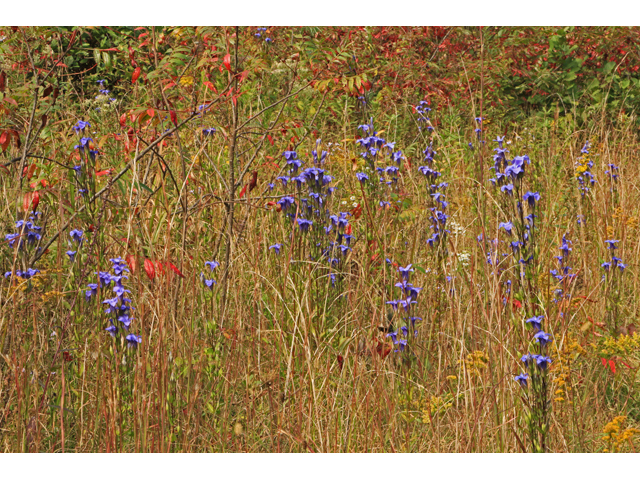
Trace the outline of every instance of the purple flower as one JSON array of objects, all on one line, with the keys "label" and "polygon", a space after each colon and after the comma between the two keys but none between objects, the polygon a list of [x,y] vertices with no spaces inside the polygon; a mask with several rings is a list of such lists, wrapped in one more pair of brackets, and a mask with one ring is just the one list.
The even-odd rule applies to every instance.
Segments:
[{"label": "purple flower", "polygon": [[537,331],[541,331],[541,323],[544,318],[544,316],[540,315],[542,316],[535,316],[530,318],[526,320],[526,323],[531,324],[533,328]]},{"label": "purple flower", "polygon": [[551,357],[538,355],[535,360],[536,360],[536,364],[539,369],[542,370],[546,370],[547,366],[552,363]]},{"label": "purple flower", "polygon": [[512,233],[513,226],[511,222],[500,222],[499,225],[499,229],[503,227],[510,236]]},{"label": "purple flower", "polygon": [[355,173],[358,180],[359,181],[363,184],[364,184],[364,182],[369,180],[369,179],[368,175],[362,172]]},{"label": "purple flower", "polygon": [[70,232],[70,234],[71,238],[78,243],[81,243],[83,234],[83,231],[81,230],[75,229]]},{"label": "purple flower", "polygon": [[412,264],[410,264],[405,267],[399,267],[398,270],[400,273],[403,280],[408,281],[409,279],[409,274],[414,271],[411,267],[412,267]]},{"label": "purple flower", "polygon": [[526,354],[521,357],[521,361],[528,367],[533,360],[535,360],[535,358],[533,355],[529,354]]},{"label": "purple flower", "polygon": [[130,316],[126,315],[120,315],[122,316],[118,317],[118,321],[123,324],[124,327],[128,332],[132,319]]},{"label": "purple flower", "polygon": [[71,262],[73,262],[75,258],[75,256],[77,252],[69,250],[65,253],[69,256]]},{"label": "purple flower", "polygon": [[141,342],[141,336],[133,334],[130,334],[126,336],[126,340],[128,343],[128,347],[130,348],[134,348],[138,346]]},{"label": "purple flower", "polygon": [[607,243],[607,248],[611,250],[616,249],[617,249],[617,246],[615,244],[619,242],[619,240],[605,240],[606,245]]},{"label": "purple flower", "polygon": [[310,227],[313,225],[313,221],[312,221],[305,219],[298,218],[297,221],[301,231],[305,233],[309,231]]},{"label": "purple flower", "polygon": [[537,192],[531,193],[533,192],[528,192],[523,195],[523,199],[528,202],[529,206],[533,208],[534,206],[535,208],[535,203],[539,201],[540,199],[540,194]]},{"label": "purple flower", "polygon": [[402,353],[407,345],[407,341],[403,339],[402,339],[397,342],[398,347],[398,351],[397,349],[396,352],[400,351]]},{"label": "purple flower", "polygon": [[515,381],[519,382],[522,387],[527,387],[527,381],[529,377],[527,373],[522,373],[514,378]]},{"label": "purple flower", "polygon": [[87,127],[91,127],[90,123],[80,120],[73,128],[74,131],[79,134],[84,131]]},{"label": "purple flower", "polygon": [[214,284],[218,284],[217,283],[214,279],[209,279],[203,278],[203,281],[206,287],[207,286],[211,291],[212,289]]},{"label": "purple flower", "polygon": [[104,330],[108,331],[111,336],[111,337],[115,338],[116,335],[118,331],[118,327],[114,324],[112,319],[109,319],[109,321],[111,325]]},{"label": "purple flower", "polygon": [[203,129],[203,135],[206,136],[212,136],[216,133],[216,129],[212,127],[210,128]]},{"label": "purple flower", "polygon": [[219,264],[218,262],[214,260],[215,261],[209,261],[205,262],[205,266],[209,266],[211,271],[213,271],[217,266],[218,268]]},{"label": "purple flower", "polygon": [[282,246],[283,245],[279,243],[275,243],[275,244],[269,247],[269,249],[274,249],[277,255],[281,254],[280,253],[280,250]]},{"label": "purple flower", "polygon": [[551,342],[550,338],[548,334],[542,331],[540,331],[534,335],[534,337],[542,347],[546,346],[547,344]]}]

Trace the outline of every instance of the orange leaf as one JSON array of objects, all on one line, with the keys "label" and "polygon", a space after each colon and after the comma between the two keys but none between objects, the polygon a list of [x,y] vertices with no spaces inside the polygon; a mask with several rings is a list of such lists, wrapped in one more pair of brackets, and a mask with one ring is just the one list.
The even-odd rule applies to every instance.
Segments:
[{"label": "orange leaf", "polygon": [[134,274],[136,273],[137,265],[137,260],[135,256],[131,254],[128,254],[125,258],[130,270]]}]

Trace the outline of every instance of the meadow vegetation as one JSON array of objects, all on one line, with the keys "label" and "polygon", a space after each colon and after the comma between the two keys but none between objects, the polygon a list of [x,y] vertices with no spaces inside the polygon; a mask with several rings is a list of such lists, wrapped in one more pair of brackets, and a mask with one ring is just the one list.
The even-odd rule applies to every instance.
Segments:
[{"label": "meadow vegetation", "polygon": [[638,108],[640,100],[639,31],[635,28],[384,28],[192,27],[84,28],[4,27],[0,29],[1,264],[0,299],[0,450],[9,452],[634,452],[640,426],[639,240],[640,216]]}]

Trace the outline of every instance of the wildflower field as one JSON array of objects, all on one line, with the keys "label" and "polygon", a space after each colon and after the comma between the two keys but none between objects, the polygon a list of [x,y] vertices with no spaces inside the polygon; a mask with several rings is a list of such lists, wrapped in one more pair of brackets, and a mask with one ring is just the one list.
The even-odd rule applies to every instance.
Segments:
[{"label": "wildflower field", "polygon": [[0,227],[2,231],[0,293],[0,452],[635,452],[640,446],[640,264],[640,138],[640,30],[636,28],[364,27],[0,27]]}]

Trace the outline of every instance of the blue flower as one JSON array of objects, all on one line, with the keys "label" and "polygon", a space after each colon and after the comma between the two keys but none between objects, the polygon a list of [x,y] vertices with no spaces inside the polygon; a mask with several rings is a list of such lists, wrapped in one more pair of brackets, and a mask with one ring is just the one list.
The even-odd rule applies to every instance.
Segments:
[{"label": "blue flower", "polygon": [[203,278],[203,281],[206,286],[211,290],[212,290],[214,284],[218,284],[217,283],[214,279],[209,279]]},{"label": "blue flower", "polygon": [[126,340],[128,343],[128,347],[130,348],[134,348],[138,346],[141,342],[141,336],[133,334],[130,334],[126,336]]},{"label": "blue flower", "polygon": [[537,331],[541,330],[541,323],[544,318],[544,316],[540,315],[542,316],[535,316],[530,318],[526,320],[526,323],[531,324],[533,328]]},{"label": "blue flower", "polygon": [[544,331],[540,331],[534,335],[534,337],[543,348],[545,346],[552,341],[547,333],[543,332]]},{"label": "blue flower", "polygon": [[510,235],[512,234],[513,225],[510,221],[508,222],[500,222],[499,225],[499,229],[502,228],[504,228],[506,232]]},{"label": "blue flower", "polygon": [[87,127],[91,127],[91,126],[89,122],[85,122],[81,120],[73,127],[73,129],[74,131],[79,134],[79,133],[84,132],[84,131]]},{"label": "blue flower", "polygon": [[219,266],[219,264],[218,262],[214,260],[215,261],[207,261],[205,262],[205,266],[209,266],[211,271],[212,271]]},{"label": "blue flower", "polygon": [[536,360],[536,364],[539,369],[542,370],[546,370],[547,366],[552,363],[552,359],[547,356],[544,356],[538,355],[535,360]]},{"label": "blue flower", "polygon": [[611,250],[619,248],[615,245],[615,244],[619,242],[619,240],[605,240],[606,245],[607,243],[607,248]]},{"label": "blue flower", "polygon": [[532,355],[530,354],[526,354],[521,357],[521,361],[528,367],[535,359],[536,358]]},{"label": "blue flower", "polygon": [[305,233],[309,231],[310,227],[313,225],[313,221],[307,220],[306,219],[298,218],[297,221],[301,231]]},{"label": "blue flower", "polygon": [[75,256],[77,252],[69,250],[65,253],[69,256],[71,262],[73,262],[75,258]]},{"label": "blue flower", "polygon": [[355,173],[358,180],[359,181],[363,184],[364,184],[364,182],[369,180],[369,178],[367,174],[362,172]]},{"label": "blue flower", "polygon": [[203,135],[206,136],[212,136],[216,133],[216,129],[212,127],[211,128],[207,128],[203,129]]},{"label": "blue flower", "polygon": [[275,243],[275,244],[269,247],[269,250],[273,248],[277,255],[281,254],[280,253],[280,250],[282,246],[283,245],[279,243]]},{"label": "blue flower", "polygon": [[108,319],[111,324],[110,326],[105,329],[111,336],[115,338],[116,334],[118,333],[118,329],[116,325],[114,324],[112,319]]},{"label": "blue flower", "polygon": [[537,191],[533,193],[528,191],[528,192],[523,195],[523,199],[528,202],[529,206],[533,208],[534,206],[535,208],[535,203],[540,200],[540,195]]},{"label": "blue flower", "polygon": [[515,381],[519,382],[522,387],[527,387],[527,381],[529,377],[527,373],[522,373],[514,378]]},{"label": "blue flower", "polygon": [[398,267],[398,270],[404,280],[407,281],[409,280],[409,274],[414,271],[411,267],[412,267],[412,264],[410,264],[405,267]]},{"label": "blue flower", "polygon": [[83,232],[82,230],[75,229],[70,232],[70,234],[71,238],[78,243],[81,243],[82,242]]},{"label": "blue flower", "polygon": [[122,315],[118,317],[118,321],[123,324],[124,327],[128,332],[132,319],[130,316],[126,315]]}]

